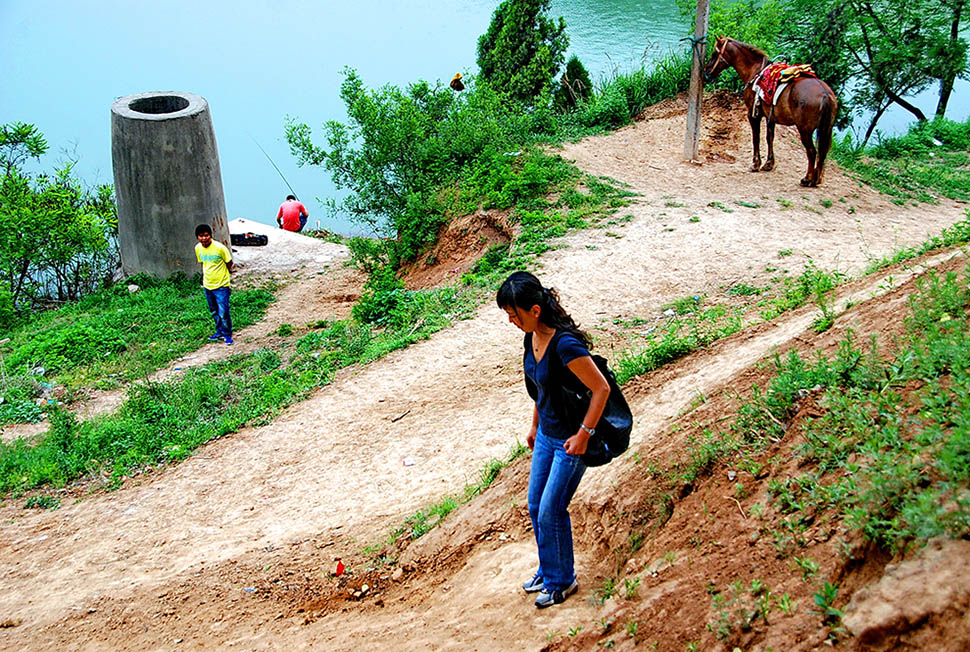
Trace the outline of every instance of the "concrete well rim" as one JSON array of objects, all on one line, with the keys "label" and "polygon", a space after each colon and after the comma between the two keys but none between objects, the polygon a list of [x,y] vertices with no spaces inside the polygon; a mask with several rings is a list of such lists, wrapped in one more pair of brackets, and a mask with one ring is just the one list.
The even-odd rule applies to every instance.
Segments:
[{"label": "concrete well rim", "polygon": [[[204,98],[194,93],[177,91],[150,91],[121,97],[112,102],[111,112],[121,117],[132,120],[159,121],[172,120],[190,116],[207,111],[208,105]],[[160,112],[146,112],[132,107],[140,103],[166,100],[175,100],[172,105],[178,105],[179,109]]]}]

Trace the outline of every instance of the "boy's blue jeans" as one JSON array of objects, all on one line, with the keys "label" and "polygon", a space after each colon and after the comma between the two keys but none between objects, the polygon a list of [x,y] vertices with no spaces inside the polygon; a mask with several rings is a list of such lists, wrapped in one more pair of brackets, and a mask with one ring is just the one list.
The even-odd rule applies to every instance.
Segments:
[{"label": "boy's blue jeans", "polygon": [[542,577],[543,588],[549,591],[566,589],[575,579],[571,521],[567,508],[587,467],[579,456],[568,455],[563,448],[564,440],[547,437],[539,431],[536,436],[532,457],[528,494],[529,512],[538,548],[539,564],[538,574]]},{"label": "boy's blue jeans", "polygon": [[216,329],[215,334],[222,337],[231,337],[232,333],[232,324],[230,314],[230,289],[227,285],[213,290],[205,288],[205,295],[208,306],[214,320]]}]

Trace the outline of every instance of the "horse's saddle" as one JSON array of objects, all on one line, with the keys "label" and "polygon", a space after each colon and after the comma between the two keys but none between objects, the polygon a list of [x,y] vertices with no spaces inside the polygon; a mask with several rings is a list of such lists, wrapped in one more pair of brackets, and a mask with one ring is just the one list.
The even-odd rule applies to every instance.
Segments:
[{"label": "horse's saddle", "polygon": [[784,90],[793,80],[803,77],[816,77],[815,73],[809,64],[790,65],[783,62],[777,62],[766,66],[751,82],[757,101],[752,104],[752,117],[758,117],[762,101],[773,108]]}]

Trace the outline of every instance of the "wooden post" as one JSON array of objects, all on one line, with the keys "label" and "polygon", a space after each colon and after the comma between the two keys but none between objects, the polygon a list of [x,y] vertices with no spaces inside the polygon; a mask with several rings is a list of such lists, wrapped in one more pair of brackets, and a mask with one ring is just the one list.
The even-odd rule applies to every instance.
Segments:
[{"label": "wooden post", "polygon": [[[705,53],[705,47],[703,43],[692,48],[692,68],[688,103],[687,124],[684,153],[685,160],[689,162],[696,162],[698,157],[701,108],[703,92],[703,64]],[[708,24],[709,0],[698,0],[695,25],[694,40],[699,39],[706,35]]]}]

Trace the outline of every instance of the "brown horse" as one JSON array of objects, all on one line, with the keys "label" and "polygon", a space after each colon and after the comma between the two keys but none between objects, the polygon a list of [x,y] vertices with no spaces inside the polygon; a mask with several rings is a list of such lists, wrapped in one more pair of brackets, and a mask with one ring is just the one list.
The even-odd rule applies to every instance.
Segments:
[{"label": "brown horse", "polygon": [[[767,55],[758,48],[727,37],[718,37],[711,57],[704,70],[705,80],[711,81],[729,66],[733,67],[745,83],[743,99],[748,108],[748,118],[752,130],[753,152],[752,172],[772,170],[774,166],[773,138],[775,124],[796,125],[808,159],[808,170],[800,185],[814,187],[820,183],[825,159],[830,148],[837,106],[836,96],[829,86],[815,77],[798,77],[783,90],[774,106],[757,99],[755,81],[760,73],[769,63]],[[765,163],[761,166],[760,145],[760,123],[762,117],[767,117],[766,139],[768,151]],[[813,142],[813,134],[818,131],[818,151]]]}]

